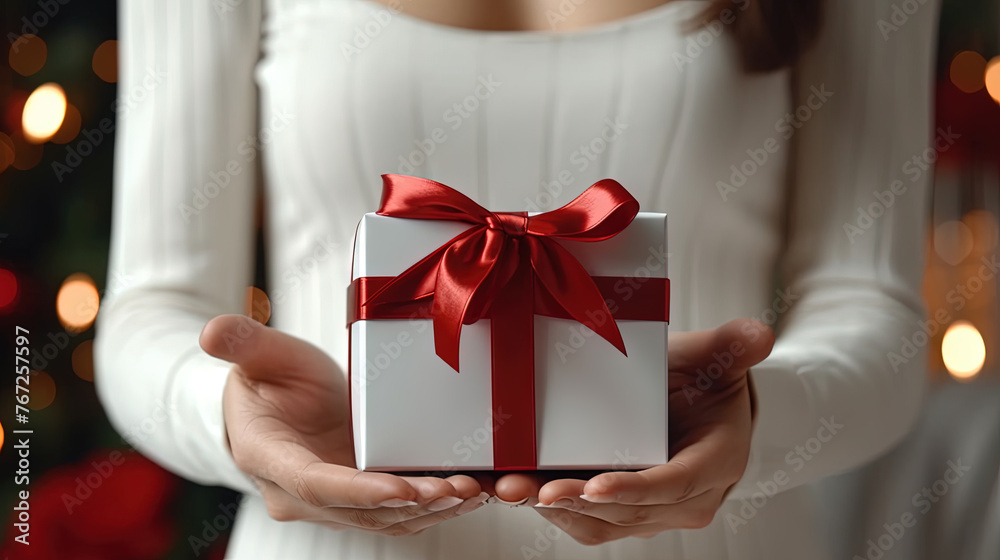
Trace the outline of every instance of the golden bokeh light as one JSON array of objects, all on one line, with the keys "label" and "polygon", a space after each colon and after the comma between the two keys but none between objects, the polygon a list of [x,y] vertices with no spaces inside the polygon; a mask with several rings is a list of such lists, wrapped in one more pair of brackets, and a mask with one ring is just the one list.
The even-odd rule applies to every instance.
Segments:
[{"label": "golden bokeh light", "polygon": [[15,158],[14,145],[13,140],[7,135],[0,131],[0,173],[1,173],[13,164]]},{"label": "golden bokeh light", "polygon": [[69,332],[81,332],[90,328],[96,318],[99,307],[99,296],[98,291],[91,277],[85,274],[78,273],[70,276],[64,281],[58,293],[56,303],[57,313],[61,323]]},{"label": "golden bokeh light", "polygon": [[4,441],[4,431],[1,423],[0,426],[0,449],[2,449]]},{"label": "golden bokeh light", "polygon": [[975,377],[984,366],[986,349],[984,341],[979,331],[970,323],[966,321],[958,321],[949,326],[942,341],[942,357],[946,368],[953,378],[962,381],[968,381]]},{"label": "golden bokeh light", "polygon": [[252,286],[247,288],[245,293],[244,308],[244,314],[263,324],[267,323],[270,317],[271,311],[271,307],[270,302],[265,292],[259,288]]},{"label": "golden bokeh light", "polygon": [[986,68],[984,81],[988,92],[993,99],[999,103],[1000,103],[1000,55],[990,60]]},{"label": "golden bokeh light", "polygon": [[118,67],[117,58],[117,41],[113,40],[107,40],[97,47],[94,53],[92,61],[92,68],[95,74],[102,80],[109,83],[115,83],[117,80]]},{"label": "golden bokeh light", "polygon": [[978,53],[973,51],[961,51],[955,55],[951,62],[949,70],[950,79],[957,88],[966,93],[974,93],[980,90],[984,87],[984,72],[986,68],[986,61],[984,57]]},{"label": "golden bokeh light", "polygon": [[31,34],[25,34],[14,40],[9,49],[8,60],[10,68],[23,76],[29,76],[38,72],[45,64],[47,57],[47,44],[40,38]]},{"label": "golden bokeh light", "polygon": [[74,350],[72,354],[72,367],[75,374],[80,378],[86,381],[93,382],[94,378],[93,353],[93,340],[88,340],[80,343]]},{"label": "golden bokeh light", "polygon": [[67,104],[65,117],[58,131],[48,141],[57,144],[66,144],[74,140],[78,135],[81,129],[82,119],[79,111],[73,104]]},{"label": "golden bokeh light", "polygon": [[48,407],[54,400],[56,393],[56,385],[53,379],[48,373],[38,370],[32,370],[29,375],[30,391],[30,398],[27,406],[32,410],[37,411]]},{"label": "golden bokeh light", "polygon": [[27,140],[37,143],[45,142],[58,131],[65,117],[67,104],[65,95],[61,87],[54,83],[46,83],[35,89],[26,101],[22,114],[22,127]]}]

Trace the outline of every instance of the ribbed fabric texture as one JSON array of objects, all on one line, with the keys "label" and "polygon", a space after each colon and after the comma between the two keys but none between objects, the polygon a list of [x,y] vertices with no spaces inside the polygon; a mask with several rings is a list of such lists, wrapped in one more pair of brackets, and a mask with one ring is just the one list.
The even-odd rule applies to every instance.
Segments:
[{"label": "ribbed fabric texture", "polygon": [[[888,35],[878,21],[893,22],[891,1],[828,2],[826,26],[818,45],[796,69],[761,76],[741,74],[732,40],[706,32],[684,35],[682,27],[704,3],[680,0],[617,22],[572,32],[478,32],[435,25],[363,0],[239,0],[121,2],[121,111],[117,139],[111,284],[101,310],[96,351],[98,390],[113,422],[123,432],[140,425],[159,407],[170,412],[135,444],[172,471],[201,483],[226,485],[247,492],[227,557],[241,560],[336,558],[365,559],[759,559],[824,557],[806,482],[860,464],[902,437],[919,408],[925,372],[921,355],[893,365],[888,357],[919,329],[921,258],[930,174],[903,165],[931,145],[930,102],[937,2],[930,0]],[[587,548],[558,533],[531,509],[490,506],[412,537],[394,540],[360,532],[335,533],[308,523],[275,523],[224,448],[220,395],[228,366],[201,353],[196,338],[206,320],[219,313],[238,312],[251,277],[257,166],[263,171],[272,325],[324,348],[343,365],[347,356],[344,300],[354,228],[363,213],[377,208],[381,173],[408,173],[442,181],[495,210],[547,210],[559,207],[601,177],[617,178],[649,210],[669,213],[672,331],[712,328],[734,317],[755,317],[782,326],[774,355],[753,371],[760,404],[748,473],[708,528]],[[801,464],[791,454],[831,420],[845,427]],[[782,493],[760,502],[762,481],[772,481],[779,470],[789,475]],[[871,212],[898,179],[905,190],[869,221],[857,211]]]}]

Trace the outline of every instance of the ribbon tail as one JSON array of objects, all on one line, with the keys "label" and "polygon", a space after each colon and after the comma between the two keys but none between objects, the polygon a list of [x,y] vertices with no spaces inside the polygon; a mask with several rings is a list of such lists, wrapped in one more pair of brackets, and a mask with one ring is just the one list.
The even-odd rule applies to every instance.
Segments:
[{"label": "ribbon tail", "polygon": [[623,354],[627,354],[621,333],[600,291],[589,274],[567,250],[554,241],[542,238],[530,238],[531,262],[540,283],[558,303],[572,318],[588,327],[610,343]]}]

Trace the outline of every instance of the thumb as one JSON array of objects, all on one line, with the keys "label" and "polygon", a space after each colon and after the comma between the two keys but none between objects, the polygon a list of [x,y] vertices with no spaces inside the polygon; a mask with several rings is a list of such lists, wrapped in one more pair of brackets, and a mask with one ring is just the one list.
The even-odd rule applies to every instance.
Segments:
[{"label": "thumb", "polygon": [[734,319],[715,329],[682,333],[671,334],[668,339],[669,366],[671,370],[678,371],[693,370],[704,367],[707,363],[716,362],[731,370],[744,370],[753,366],[765,359],[771,352],[775,338],[772,329],[763,323],[752,319]]},{"label": "thumb", "polygon": [[338,370],[336,364],[323,350],[303,340],[273,328],[267,327],[245,315],[220,315],[209,321],[203,329],[199,338],[200,345],[207,354],[237,364],[243,373],[252,379],[272,379],[278,374],[287,380],[297,377],[310,377],[318,371]]}]

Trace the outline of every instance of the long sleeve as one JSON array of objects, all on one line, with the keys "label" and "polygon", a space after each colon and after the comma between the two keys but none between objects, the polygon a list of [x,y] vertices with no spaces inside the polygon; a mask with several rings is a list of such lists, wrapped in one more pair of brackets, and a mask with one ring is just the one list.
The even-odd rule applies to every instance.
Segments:
[{"label": "long sleeve", "polygon": [[225,445],[222,412],[222,389],[230,366],[205,354],[198,345],[199,332],[212,316],[241,311],[243,295],[252,278],[255,163],[247,154],[257,123],[257,94],[252,73],[259,55],[261,8],[258,0],[234,3],[193,0],[123,0],[119,3],[121,70],[114,181],[115,187],[109,282],[98,321],[95,355],[97,391],[114,426],[129,443],[171,471],[197,482],[254,491],[253,485],[235,466]]},{"label": "long sleeve", "polygon": [[935,137],[932,131],[932,87],[938,1],[904,3],[912,13],[904,12],[889,0],[826,2],[826,20],[819,41],[792,74],[797,108],[793,141],[796,151],[790,174],[786,247],[776,281],[778,288],[798,298],[781,323],[772,355],[752,371],[759,400],[749,468],[729,497],[735,499],[765,496],[859,465],[885,451],[907,433],[920,410],[926,376],[924,310],[920,295],[933,153],[952,140],[946,128]]}]

